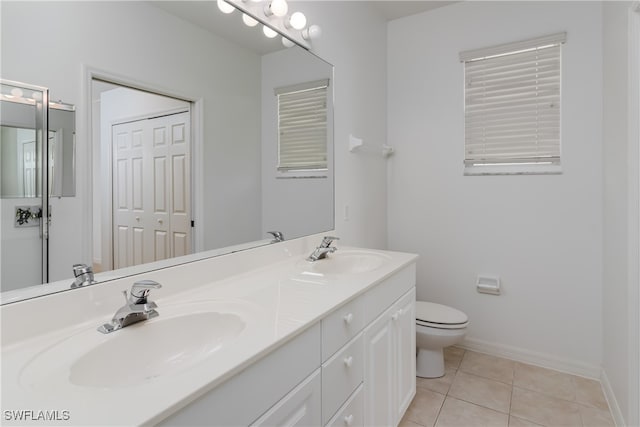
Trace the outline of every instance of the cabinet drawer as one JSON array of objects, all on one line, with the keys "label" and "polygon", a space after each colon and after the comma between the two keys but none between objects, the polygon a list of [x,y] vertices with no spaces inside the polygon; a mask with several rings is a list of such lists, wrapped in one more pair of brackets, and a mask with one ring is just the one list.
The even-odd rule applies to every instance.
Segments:
[{"label": "cabinet drawer", "polygon": [[364,299],[361,297],[353,300],[339,308],[322,320],[322,361],[325,361],[359,332],[364,328]]},{"label": "cabinet drawer", "polygon": [[368,291],[364,296],[364,301],[366,309],[364,315],[365,324],[369,324],[388,308],[390,304],[395,301],[411,289],[415,287],[416,281],[416,267],[414,263],[395,273]]},{"label": "cabinet drawer", "polygon": [[286,426],[309,426],[318,425],[320,421],[321,393],[321,384],[320,369],[318,369],[256,421],[252,425],[253,427]]},{"label": "cabinet drawer", "polygon": [[363,335],[361,332],[359,335],[322,365],[322,418],[323,424],[329,420],[363,380],[364,364]]},{"label": "cabinet drawer", "polygon": [[363,395],[363,385],[360,385],[339,411],[336,414],[327,424],[326,427],[364,427],[364,418],[363,414],[364,408]]}]

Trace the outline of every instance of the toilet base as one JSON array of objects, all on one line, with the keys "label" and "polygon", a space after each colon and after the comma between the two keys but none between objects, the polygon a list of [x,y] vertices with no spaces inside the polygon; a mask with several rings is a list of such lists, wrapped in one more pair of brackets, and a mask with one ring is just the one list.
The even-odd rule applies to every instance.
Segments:
[{"label": "toilet base", "polygon": [[416,361],[416,376],[423,378],[438,378],[444,376],[445,374],[443,349],[433,350],[419,348]]}]

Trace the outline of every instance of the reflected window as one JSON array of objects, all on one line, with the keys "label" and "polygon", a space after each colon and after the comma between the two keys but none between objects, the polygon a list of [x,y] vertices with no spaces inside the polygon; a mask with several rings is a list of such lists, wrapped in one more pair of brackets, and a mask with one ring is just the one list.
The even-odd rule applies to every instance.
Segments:
[{"label": "reflected window", "polygon": [[314,171],[327,170],[327,98],[328,80],[321,80],[275,89],[278,100],[278,171],[283,172]]}]

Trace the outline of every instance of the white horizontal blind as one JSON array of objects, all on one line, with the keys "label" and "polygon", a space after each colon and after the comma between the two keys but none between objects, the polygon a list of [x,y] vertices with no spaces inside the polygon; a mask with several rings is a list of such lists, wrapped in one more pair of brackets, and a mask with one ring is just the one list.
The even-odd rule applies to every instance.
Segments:
[{"label": "white horizontal blind", "polygon": [[327,169],[327,96],[328,80],[323,80],[277,89],[278,104],[279,158],[278,171],[317,170]]},{"label": "white horizontal blind", "polygon": [[564,34],[481,50],[485,56],[479,57],[465,51],[460,55],[465,67],[465,166],[508,164],[560,164],[561,45],[565,36]]}]

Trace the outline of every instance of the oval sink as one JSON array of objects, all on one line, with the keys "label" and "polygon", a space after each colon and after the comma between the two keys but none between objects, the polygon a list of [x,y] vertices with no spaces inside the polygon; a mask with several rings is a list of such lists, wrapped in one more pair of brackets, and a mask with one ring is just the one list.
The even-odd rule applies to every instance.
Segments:
[{"label": "oval sink", "polygon": [[388,255],[375,252],[351,250],[341,252],[339,250],[333,254],[328,255],[327,258],[319,260],[314,262],[304,261],[306,270],[312,273],[321,274],[357,274],[369,272],[378,269],[391,259]]},{"label": "oval sink", "polygon": [[158,304],[159,316],[153,319],[137,323],[108,334],[99,333],[94,325],[89,329],[83,329],[54,343],[39,353],[24,365],[19,375],[21,384],[30,390],[45,393],[55,392],[55,388],[65,384],[76,387],[117,388],[140,385],[158,378],[182,372],[194,367],[211,357],[226,357],[234,351],[234,343],[255,327],[254,305],[245,302],[214,300],[176,304]]},{"label": "oval sink", "polygon": [[116,331],[111,339],[94,348],[76,361],[70,368],[70,382],[81,386],[104,387],[122,387],[129,386],[191,367],[221,348],[244,329],[245,323],[236,314],[209,312],[180,316],[146,323],[142,322]]}]

